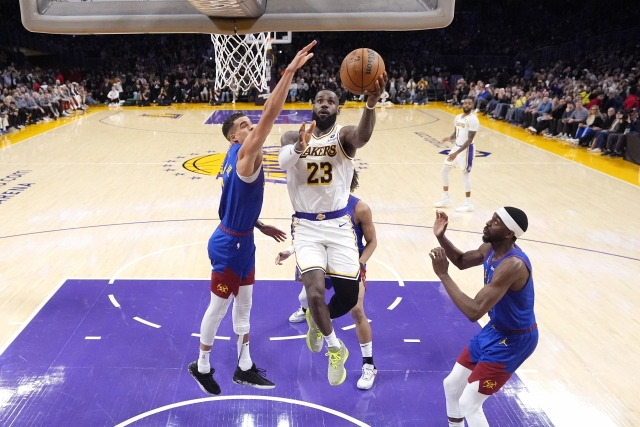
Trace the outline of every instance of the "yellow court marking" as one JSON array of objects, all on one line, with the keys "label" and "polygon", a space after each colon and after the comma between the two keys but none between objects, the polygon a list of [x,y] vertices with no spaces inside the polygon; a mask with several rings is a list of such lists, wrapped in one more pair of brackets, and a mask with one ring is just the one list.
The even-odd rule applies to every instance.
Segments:
[{"label": "yellow court marking", "polygon": [[[573,148],[569,144],[565,144],[556,140],[544,138],[541,135],[533,136],[520,127],[512,126],[502,121],[494,121],[485,116],[479,115],[478,117],[482,126],[493,130],[528,144],[539,148],[564,158],[634,185],[640,186],[640,166],[619,158],[614,159],[587,152],[585,148]],[[456,115],[460,113],[461,109],[438,104],[437,108],[450,114]]]}]

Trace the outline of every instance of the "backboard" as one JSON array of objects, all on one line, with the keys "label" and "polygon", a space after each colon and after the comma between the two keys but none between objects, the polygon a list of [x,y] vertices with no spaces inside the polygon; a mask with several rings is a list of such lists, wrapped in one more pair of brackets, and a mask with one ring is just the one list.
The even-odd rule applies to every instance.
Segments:
[{"label": "backboard", "polygon": [[244,34],[271,31],[319,32],[324,31],[395,31],[440,28],[449,25],[453,18],[455,0],[88,0],[20,0],[22,21],[26,29],[35,32],[63,34],[179,33],[191,33]]}]

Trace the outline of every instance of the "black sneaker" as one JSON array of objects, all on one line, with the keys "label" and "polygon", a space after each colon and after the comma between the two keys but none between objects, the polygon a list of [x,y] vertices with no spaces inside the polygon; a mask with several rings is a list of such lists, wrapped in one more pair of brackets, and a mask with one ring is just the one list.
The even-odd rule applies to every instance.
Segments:
[{"label": "black sneaker", "polygon": [[260,389],[271,389],[275,388],[275,384],[266,378],[266,371],[263,369],[257,368],[254,363],[249,370],[245,371],[241,370],[239,366],[236,369],[233,377],[233,381],[237,384],[242,385],[253,387]]},{"label": "black sneaker", "polygon": [[200,388],[206,393],[214,395],[218,395],[221,393],[221,389],[217,382],[213,379],[213,373],[216,371],[212,367],[209,373],[205,374],[199,372],[197,362],[193,362],[188,366],[188,370],[191,375],[197,382]]}]

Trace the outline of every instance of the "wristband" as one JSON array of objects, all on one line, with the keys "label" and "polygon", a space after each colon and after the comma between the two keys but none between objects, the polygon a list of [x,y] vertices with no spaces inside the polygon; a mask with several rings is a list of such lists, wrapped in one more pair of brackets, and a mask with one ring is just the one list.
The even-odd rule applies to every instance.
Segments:
[{"label": "wristband", "polygon": [[297,141],[293,146],[293,151],[297,154],[301,154],[304,152],[304,148],[302,151],[295,150],[297,149],[295,148],[298,142],[299,142],[301,141]]},{"label": "wristband", "polygon": [[291,254],[293,254],[295,251],[295,249],[293,245],[289,246],[285,251],[287,251]]},{"label": "wristband", "polygon": [[368,104],[365,104],[365,107],[370,110],[375,110],[376,107],[375,106],[373,107],[369,107]]}]

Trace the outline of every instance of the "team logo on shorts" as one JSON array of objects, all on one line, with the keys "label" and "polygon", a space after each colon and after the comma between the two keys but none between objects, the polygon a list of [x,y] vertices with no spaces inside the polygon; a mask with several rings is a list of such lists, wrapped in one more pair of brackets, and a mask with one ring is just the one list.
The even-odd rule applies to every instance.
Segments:
[{"label": "team logo on shorts", "polygon": [[497,388],[497,382],[492,380],[485,380],[483,383],[483,387],[489,389],[493,390],[496,386]]},{"label": "team logo on shorts", "polygon": [[229,290],[228,287],[222,284],[218,284],[217,286],[217,290],[224,294],[227,294]]},{"label": "team logo on shorts", "polygon": [[503,339],[499,344],[503,344],[504,346],[508,346],[506,340],[507,342],[507,338]]},{"label": "team logo on shorts", "polygon": [[317,220],[321,221],[325,219],[325,215],[323,214],[318,214],[316,218]]}]

